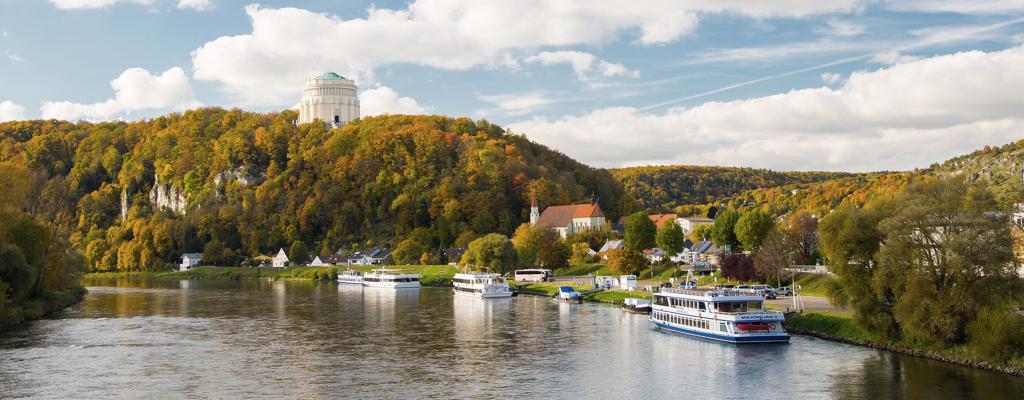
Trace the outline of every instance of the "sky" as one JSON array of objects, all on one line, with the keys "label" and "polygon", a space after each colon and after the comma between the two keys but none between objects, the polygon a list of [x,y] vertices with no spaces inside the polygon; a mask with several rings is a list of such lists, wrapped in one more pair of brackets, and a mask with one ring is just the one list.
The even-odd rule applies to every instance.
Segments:
[{"label": "sky", "polygon": [[0,121],[47,118],[96,121],[142,119],[203,106],[234,107],[262,113],[296,107],[305,80],[328,70],[353,78],[359,86],[362,115],[427,113],[486,119],[595,167],[678,164],[738,166],[790,170],[876,171],[919,168],[989,145],[1000,145],[1024,138],[1024,0],[814,0],[810,1],[680,0],[539,0],[279,1],[187,0],[0,0]]}]

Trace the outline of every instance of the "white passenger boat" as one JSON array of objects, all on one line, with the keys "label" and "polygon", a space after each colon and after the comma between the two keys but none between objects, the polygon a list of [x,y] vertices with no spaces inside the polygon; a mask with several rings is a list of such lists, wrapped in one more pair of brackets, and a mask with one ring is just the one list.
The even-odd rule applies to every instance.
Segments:
[{"label": "white passenger boat", "polygon": [[509,285],[499,274],[480,272],[456,273],[452,279],[453,287],[453,292],[456,294],[481,298],[500,298],[513,296],[514,294]]},{"label": "white passenger boat", "polygon": [[688,289],[676,288],[664,288],[659,292],[654,294],[650,319],[659,329],[716,341],[732,343],[787,343],[791,337],[782,327],[784,316],[782,312],[764,309],[764,300],[760,295],[725,289],[703,288]]},{"label": "white passenger boat", "polygon": [[394,288],[420,288],[420,275],[418,274],[396,269],[382,269],[373,270],[363,275],[362,280],[363,285],[367,287]]},{"label": "white passenger boat", "polygon": [[338,273],[337,280],[338,284],[342,284],[363,285],[363,274],[358,271],[349,269]]}]

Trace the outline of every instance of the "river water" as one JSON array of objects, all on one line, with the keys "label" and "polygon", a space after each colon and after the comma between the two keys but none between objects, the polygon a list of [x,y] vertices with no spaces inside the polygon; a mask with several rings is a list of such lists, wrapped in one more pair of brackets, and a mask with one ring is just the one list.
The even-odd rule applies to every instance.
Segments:
[{"label": "river water", "polygon": [[542,398],[616,399],[620,398],[863,399],[1022,398],[1024,379],[796,335],[790,344],[736,346],[707,342],[655,331],[645,316],[625,313],[608,305],[556,303],[547,298],[530,296],[499,300],[483,300],[453,296],[449,289],[429,288],[397,291],[308,282],[120,280],[89,281],[86,299],[54,319],[34,322],[0,336],[0,398]]}]

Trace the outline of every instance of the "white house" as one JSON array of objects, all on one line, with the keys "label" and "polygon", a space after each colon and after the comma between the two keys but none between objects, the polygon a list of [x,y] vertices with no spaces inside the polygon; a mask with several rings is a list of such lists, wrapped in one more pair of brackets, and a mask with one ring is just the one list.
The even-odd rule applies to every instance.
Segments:
[{"label": "white house", "polygon": [[656,263],[661,261],[668,256],[668,252],[659,248],[652,248],[654,249],[649,249],[644,252],[645,257],[652,263]]},{"label": "white house", "polygon": [[676,221],[680,226],[684,232],[684,234],[688,235],[693,232],[693,230],[702,225],[713,225],[715,220],[701,217],[683,217],[681,218],[677,218]]},{"label": "white house", "polygon": [[331,265],[321,260],[321,256],[317,256],[310,262],[309,266],[318,267],[322,267]]},{"label": "white house", "polygon": [[277,268],[283,268],[289,266],[290,262],[283,248],[281,248],[278,253],[274,258],[272,263],[272,267]]},{"label": "white house", "polygon": [[589,204],[579,204],[558,206],[554,206],[546,208],[537,220],[536,225],[548,226],[553,229],[564,239],[573,233],[588,230],[601,230],[605,224],[605,216],[597,203],[591,203]]},{"label": "white house", "polygon": [[182,255],[182,261],[179,267],[179,271],[186,271],[194,267],[199,265],[203,257],[203,253],[186,253]]}]

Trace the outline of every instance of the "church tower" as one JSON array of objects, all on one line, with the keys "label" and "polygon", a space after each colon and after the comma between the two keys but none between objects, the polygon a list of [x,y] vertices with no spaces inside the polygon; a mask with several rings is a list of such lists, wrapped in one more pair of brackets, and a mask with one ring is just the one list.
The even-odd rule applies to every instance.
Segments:
[{"label": "church tower", "polygon": [[332,72],[328,72],[307,81],[303,93],[299,109],[299,124],[308,123],[318,119],[331,127],[339,127],[351,121],[360,117],[359,103],[357,89],[354,81]]},{"label": "church tower", "polygon": [[535,226],[539,220],[540,216],[539,208],[537,202],[535,194],[531,194],[531,201],[530,224]]}]

